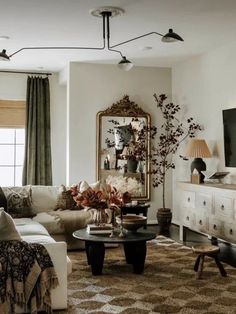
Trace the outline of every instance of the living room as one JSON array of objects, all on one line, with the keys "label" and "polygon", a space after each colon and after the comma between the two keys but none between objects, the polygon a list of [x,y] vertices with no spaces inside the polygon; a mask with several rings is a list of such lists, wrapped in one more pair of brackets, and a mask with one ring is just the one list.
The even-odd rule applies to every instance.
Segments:
[{"label": "living room", "polygon": [[[121,56],[106,51],[88,52],[63,50],[63,54],[60,50],[26,50],[12,57],[9,63],[0,62],[1,71],[49,72],[51,100],[51,143],[53,184],[70,186],[82,180],[92,183],[96,181],[96,114],[117,102],[126,94],[145,111],[149,113],[153,124],[160,124],[161,120],[157,113],[153,93],[165,94],[184,109],[187,116],[192,116],[204,128],[198,137],[205,139],[213,156],[205,159],[207,170],[218,171],[230,171],[224,183],[235,184],[236,169],[225,166],[222,110],[235,108],[236,92],[234,86],[236,66],[235,56],[236,44],[233,39],[235,26],[236,5],[235,1],[174,1],[126,1],[112,1],[112,6],[120,7],[125,10],[124,14],[111,20],[111,42],[120,42],[153,31],[164,33],[172,27],[185,41],[169,44],[162,43],[160,38],[155,35],[137,40],[121,47],[128,59],[134,63],[134,67],[129,71],[121,71],[117,66]],[[48,9],[46,3],[40,2],[35,10],[45,15],[45,25],[50,31],[51,39],[38,30],[39,38],[35,41],[27,39],[27,33],[19,36],[17,29],[22,22],[18,9],[12,14],[12,8],[6,4],[1,13],[3,23],[1,35],[10,36],[9,40],[1,41],[1,47],[11,53],[23,47],[42,46],[98,46],[102,37],[101,21],[89,15],[89,10],[106,5],[103,1],[89,1],[86,5],[83,1],[71,2],[71,7],[62,0],[54,13],[53,5],[57,6],[54,0]],[[168,174],[166,201],[173,213],[172,224],[179,225],[182,219],[179,204],[179,191],[177,187],[179,181],[190,181],[190,165],[192,160],[185,161],[177,156],[183,154],[187,145],[184,141],[174,157],[175,169]],[[27,74],[11,73],[0,73],[0,100],[26,100]],[[151,188],[150,207],[148,211],[148,224],[156,224],[156,210],[162,206],[161,197],[161,189]],[[53,61],[55,52],[58,52],[57,60],[66,55],[64,64],[59,66]],[[58,21],[63,21],[62,40],[58,33],[59,25],[55,26],[58,13],[60,17]],[[85,32],[78,41],[68,35],[73,28],[73,34]],[[15,29],[7,23],[14,17]],[[68,18],[63,15],[63,4],[67,9]],[[22,1],[22,7],[27,14],[26,1]],[[32,14],[34,4],[30,4],[28,13]],[[16,0],[9,2],[17,8]],[[119,34],[119,28],[123,28]],[[89,29],[87,33],[87,22]]]}]

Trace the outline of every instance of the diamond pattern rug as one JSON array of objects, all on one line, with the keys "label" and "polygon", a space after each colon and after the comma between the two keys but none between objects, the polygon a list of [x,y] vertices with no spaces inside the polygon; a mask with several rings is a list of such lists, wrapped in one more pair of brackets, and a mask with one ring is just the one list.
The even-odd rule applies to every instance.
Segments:
[{"label": "diamond pattern rug", "polygon": [[236,268],[224,264],[228,277],[221,277],[214,261],[210,258],[206,258],[204,265],[203,278],[199,280],[195,279],[195,274],[193,267],[196,258],[191,249],[162,236],[157,236],[157,239],[147,242],[147,253],[144,273],[141,275],[132,274],[132,266],[126,264],[122,247],[106,249],[103,271],[103,275],[99,276],[93,276],[86,260],[85,251],[70,252],[68,256],[72,259],[73,265],[73,271],[69,278],[68,287],[68,310],[64,311],[56,311],[56,313],[65,314],[85,314],[89,313],[104,314],[148,314],[167,313],[190,314],[212,314],[216,313],[227,314],[236,314]]}]

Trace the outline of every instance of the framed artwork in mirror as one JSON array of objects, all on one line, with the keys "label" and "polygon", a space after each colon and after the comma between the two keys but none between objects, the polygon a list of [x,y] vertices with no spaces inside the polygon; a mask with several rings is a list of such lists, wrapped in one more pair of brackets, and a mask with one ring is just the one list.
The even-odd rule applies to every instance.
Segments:
[{"label": "framed artwork in mirror", "polygon": [[141,200],[149,200],[150,196],[150,179],[148,158],[150,155],[150,135],[148,131],[151,121],[150,115],[144,111],[135,103],[130,100],[127,94],[122,99],[105,110],[97,113],[97,179],[103,181],[117,188],[117,190],[124,193],[128,191],[131,195],[132,199]]}]

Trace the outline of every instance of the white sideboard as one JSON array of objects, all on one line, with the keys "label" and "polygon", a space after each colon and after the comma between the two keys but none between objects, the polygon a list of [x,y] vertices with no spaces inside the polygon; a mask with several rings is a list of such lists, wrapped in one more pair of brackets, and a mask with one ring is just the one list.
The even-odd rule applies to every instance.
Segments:
[{"label": "white sideboard", "polygon": [[185,233],[185,227],[195,231],[219,238],[229,242],[236,243],[236,185],[226,184],[211,184],[207,183],[201,184],[194,184],[186,182],[178,182],[178,203],[180,219],[180,239],[184,241]]}]

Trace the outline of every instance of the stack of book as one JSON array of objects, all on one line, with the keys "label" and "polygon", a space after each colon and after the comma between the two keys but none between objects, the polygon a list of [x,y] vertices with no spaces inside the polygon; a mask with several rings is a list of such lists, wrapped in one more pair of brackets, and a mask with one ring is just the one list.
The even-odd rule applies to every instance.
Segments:
[{"label": "stack of book", "polygon": [[112,224],[106,224],[98,225],[92,224],[88,224],[87,227],[87,232],[90,234],[111,234],[111,233],[113,229],[113,228]]}]

